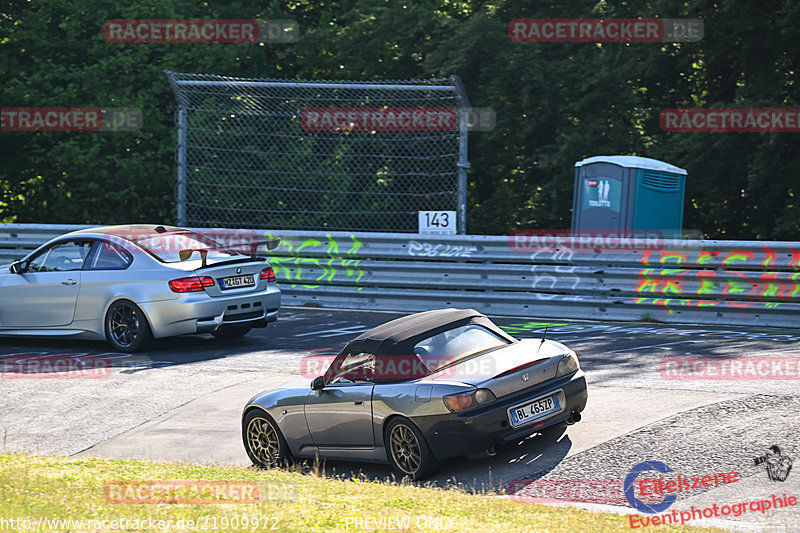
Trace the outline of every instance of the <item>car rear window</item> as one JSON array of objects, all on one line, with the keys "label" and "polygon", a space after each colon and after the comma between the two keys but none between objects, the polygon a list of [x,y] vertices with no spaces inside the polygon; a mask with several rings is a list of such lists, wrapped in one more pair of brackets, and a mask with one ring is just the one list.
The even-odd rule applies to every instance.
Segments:
[{"label": "car rear window", "polygon": [[130,254],[117,245],[110,242],[98,242],[96,246],[94,255],[90,258],[88,263],[83,267],[87,270],[125,270],[131,263],[133,258]]},{"label": "car rear window", "polygon": [[418,342],[414,348],[414,352],[432,372],[473,354],[508,344],[508,342],[482,326],[476,325],[466,325],[443,332]]},{"label": "car rear window", "polygon": [[[214,240],[195,232],[185,231],[187,232],[175,232],[144,236],[132,239],[140,247],[164,263],[181,262],[180,252],[186,250],[209,250],[207,257],[208,261],[217,260],[225,260],[242,254],[226,249]],[[196,260],[201,258],[199,252],[194,251],[186,260]]]}]

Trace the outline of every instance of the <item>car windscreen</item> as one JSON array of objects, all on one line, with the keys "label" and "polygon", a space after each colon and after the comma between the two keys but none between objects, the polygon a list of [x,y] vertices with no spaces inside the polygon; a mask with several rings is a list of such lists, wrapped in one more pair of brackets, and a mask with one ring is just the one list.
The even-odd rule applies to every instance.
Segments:
[{"label": "car windscreen", "polygon": [[[172,263],[181,261],[181,251],[192,250],[208,250],[207,261],[222,261],[243,255],[232,250],[226,249],[214,240],[195,232],[187,231],[185,232],[174,232],[143,236],[131,240],[146,251],[164,263]],[[200,253],[195,251],[183,260],[201,259]]]},{"label": "car windscreen", "polygon": [[476,325],[466,325],[449,330],[430,337],[417,343],[414,348],[414,352],[432,372],[456,362],[473,354],[506,345],[508,342],[482,326]]}]

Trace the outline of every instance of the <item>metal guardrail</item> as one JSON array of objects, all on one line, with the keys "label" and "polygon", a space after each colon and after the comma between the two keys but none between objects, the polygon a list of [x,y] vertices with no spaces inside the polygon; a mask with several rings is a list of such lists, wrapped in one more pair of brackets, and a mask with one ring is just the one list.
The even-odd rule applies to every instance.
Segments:
[{"label": "metal guardrail", "polygon": [[[685,240],[659,242],[634,240],[631,247],[619,250],[546,248],[526,249],[507,236],[426,236],[404,234],[246,230],[262,237],[281,236],[283,240],[269,255],[282,289],[284,305],[311,305],[360,309],[411,311],[450,306],[474,308],[489,314],[557,318],[616,320],[652,320],[657,322],[800,327],[800,242],[715,241]],[[85,227],[5,224],[0,225],[0,263],[23,257],[28,250],[57,235]]]}]

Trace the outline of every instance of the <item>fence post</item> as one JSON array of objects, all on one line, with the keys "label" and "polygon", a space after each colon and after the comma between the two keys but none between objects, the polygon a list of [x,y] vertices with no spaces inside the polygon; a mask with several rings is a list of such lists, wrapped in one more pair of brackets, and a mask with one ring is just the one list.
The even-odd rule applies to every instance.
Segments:
[{"label": "fence post", "polygon": [[459,96],[460,101],[459,116],[459,157],[457,165],[457,233],[462,235],[466,234],[466,215],[467,193],[467,170],[470,166],[468,159],[468,134],[470,105],[467,93],[459,76],[454,75],[450,78],[453,83]]},{"label": "fence post", "polygon": [[177,214],[177,226],[187,226],[186,213],[187,194],[186,173],[186,166],[187,134],[186,107],[179,104],[177,114],[177,183],[176,192]]},{"label": "fence post", "polygon": [[457,234],[466,235],[466,214],[467,192],[467,170],[470,166],[467,157],[468,141],[467,132],[469,111],[465,110],[459,111],[460,121],[459,160],[457,164],[458,168],[458,191]]}]

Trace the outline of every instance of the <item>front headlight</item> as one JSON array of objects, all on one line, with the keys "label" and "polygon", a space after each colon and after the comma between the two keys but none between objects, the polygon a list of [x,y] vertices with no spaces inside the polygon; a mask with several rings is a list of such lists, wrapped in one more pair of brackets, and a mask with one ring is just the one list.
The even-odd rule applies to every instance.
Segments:
[{"label": "front headlight", "polygon": [[559,362],[557,369],[557,377],[572,373],[579,369],[579,364],[577,356],[574,351],[570,351],[562,357],[562,358]]},{"label": "front headlight", "polygon": [[447,408],[452,412],[456,413],[488,403],[496,400],[495,396],[490,389],[477,389],[477,390],[445,396],[442,399]]}]

